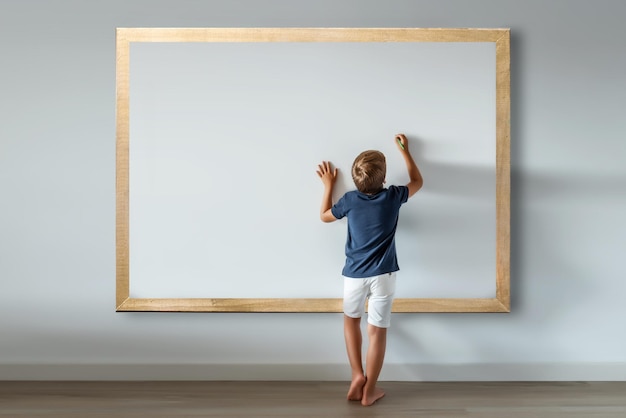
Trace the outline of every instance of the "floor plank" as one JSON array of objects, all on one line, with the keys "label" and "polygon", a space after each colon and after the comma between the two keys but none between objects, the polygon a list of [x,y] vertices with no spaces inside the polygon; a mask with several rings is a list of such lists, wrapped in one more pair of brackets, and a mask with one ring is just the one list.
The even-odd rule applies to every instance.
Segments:
[{"label": "floor plank", "polygon": [[345,401],[348,384],[344,382],[103,382],[48,382],[0,381],[0,417],[184,417],[385,417],[480,418],[626,418],[626,382],[466,382],[444,383],[408,382],[383,382],[379,385],[387,392],[386,396],[371,407],[363,407],[357,402]]}]

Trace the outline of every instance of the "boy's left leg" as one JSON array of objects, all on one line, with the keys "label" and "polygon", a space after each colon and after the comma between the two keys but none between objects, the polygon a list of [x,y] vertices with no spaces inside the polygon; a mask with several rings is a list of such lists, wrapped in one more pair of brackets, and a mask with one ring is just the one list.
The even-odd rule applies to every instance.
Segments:
[{"label": "boy's left leg", "polygon": [[387,329],[390,325],[392,306],[395,293],[396,283],[395,273],[388,273],[377,277],[373,280],[370,288],[368,320],[368,331],[369,343],[366,360],[366,383],[363,389],[363,394],[361,402],[363,406],[370,406],[385,395],[384,391],[376,386],[381,371],[383,366],[386,348]]}]

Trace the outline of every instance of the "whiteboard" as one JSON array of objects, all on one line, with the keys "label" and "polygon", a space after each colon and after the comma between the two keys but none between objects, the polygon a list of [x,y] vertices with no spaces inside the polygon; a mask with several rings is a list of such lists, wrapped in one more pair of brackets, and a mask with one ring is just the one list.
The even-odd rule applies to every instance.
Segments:
[{"label": "whiteboard", "polygon": [[315,171],[321,160],[330,160],[340,171],[333,202],[354,187],[350,175],[351,162],[364,149],[378,149],[387,156],[387,185],[408,183],[406,168],[393,140],[395,133],[406,133],[412,153],[424,177],[424,187],[402,207],[396,237],[399,266],[396,298],[496,298],[496,43],[483,42],[131,42],[129,52],[129,146],[128,151],[129,297],[138,299],[241,298],[341,298],[342,290],[341,270],[345,261],[346,219],[327,225],[318,219],[323,187]]}]

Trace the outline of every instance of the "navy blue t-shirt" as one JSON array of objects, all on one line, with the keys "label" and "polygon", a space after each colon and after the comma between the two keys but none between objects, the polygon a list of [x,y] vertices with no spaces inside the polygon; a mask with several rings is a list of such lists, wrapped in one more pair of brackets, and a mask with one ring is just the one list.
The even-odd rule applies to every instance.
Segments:
[{"label": "navy blue t-shirt", "polygon": [[348,192],[332,207],[331,211],[335,218],[340,219],[347,215],[348,221],[346,247],[345,245],[346,263],[342,272],[344,276],[354,278],[363,278],[399,271],[395,246],[395,235],[398,219],[400,206],[408,200],[408,186],[391,186],[373,195],[365,194],[357,190]]}]

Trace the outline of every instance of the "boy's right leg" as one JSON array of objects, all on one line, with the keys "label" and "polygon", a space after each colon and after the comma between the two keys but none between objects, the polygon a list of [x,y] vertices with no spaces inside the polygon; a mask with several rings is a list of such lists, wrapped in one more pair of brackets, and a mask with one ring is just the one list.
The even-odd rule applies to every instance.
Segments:
[{"label": "boy's right leg", "polygon": [[366,380],[364,374],[362,362],[362,347],[361,318],[364,313],[365,302],[369,289],[366,279],[357,279],[344,277],[344,295],[343,300],[344,322],[344,335],[347,352],[352,372],[351,384],[347,396],[348,400],[360,401],[362,399],[363,387]]},{"label": "boy's right leg", "polygon": [[352,378],[350,387],[347,396],[347,400],[361,401],[363,394],[363,388],[366,382],[363,370],[362,361],[362,338],[360,322],[362,318],[354,318],[344,315],[344,333],[347,352],[352,373]]},{"label": "boy's right leg", "polygon": [[361,403],[365,406],[370,406],[385,395],[384,391],[376,386],[383,364],[386,348],[386,341],[387,329],[368,324],[368,330],[369,344],[366,359],[366,373],[367,379],[363,391]]}]

